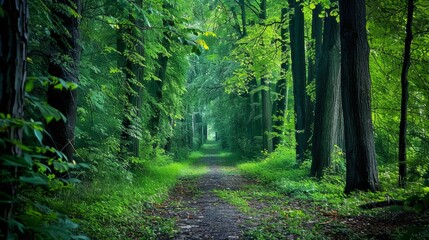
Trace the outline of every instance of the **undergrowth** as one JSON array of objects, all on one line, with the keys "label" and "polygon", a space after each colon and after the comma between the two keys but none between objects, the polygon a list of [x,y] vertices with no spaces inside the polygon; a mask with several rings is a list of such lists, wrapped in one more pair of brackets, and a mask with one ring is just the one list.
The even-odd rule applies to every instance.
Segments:
[{"label": "undergrowth", "polygon": [[[312,239],[317,239],[317,235],[322,236],[319,230],[327,227],[323,225],[324,219],[335,219],[335,225],[338,218],[356,217],[361,215],[377,217],[381,218],[392,211],[413,212],[422,210],[410,207],[400,208],[396,207],[384,208],[376,208],[372,210],[362,210],[359,206],[367,203],[385,201],[390,199],[405,200],[406,205],[411,196],[423,196],[429,192],[429,188],[425,187],[422,182],[411,182],[407,189],[397,188],[397,182],[396,165],[385,164],[379,167],[380,180],[383,185],[383,191],[374,193],[357,191],[349,195],[344,195],[345,177],[345,159],[339,151],[334,157],[333,166],[326,170],[323,179],[310,178],[309,174],[311,163],[296,164],[295,150],[281,147],[274,152],[266,155],[263,160],[238,164],[238,169],[246,176],[258,182],[262,182],[265,188],[250,187],[245,191],[226,191],[218,192],[219,196],[237,206],[245,212],[252,214],[248,207],[251,199],[255,200],[255,196],[258,191],[261,196],[266,192],[274,191],[282,196],[265,197],[263,201],[271,203],[257,207],[256,202],[253,207],[255,212],[260,215],[265,212],[270,219],[263,220],[258,228],[249,232],[249,238],[262,239],[279,239],[290,234],[299,238]],[[394,233],[388,233],[400,236],[402,231]],[[263,210],[255,210],[257,208]]]},{"label": "undergrowth", "polygon": [[174,232],[174,221],[159,217],[154,211],[154,205],[159,204],[168,197],[169,190],[173,188],[179,177],[198,177],[208,170],[203,166],[192,166],[194,162],[203,156],[203,152],[192,152],[185,161],[175,162],[170,159],[163,165],[144,164],[125,175],[106,175],[102,178],[96,177],[90,182],[85,182],[78,185],[73,189],[61,191],[45,201],[53,208],[68,215],[80,225],[80,231],[94,239],[155,239],[159,236],[172,236]]}]

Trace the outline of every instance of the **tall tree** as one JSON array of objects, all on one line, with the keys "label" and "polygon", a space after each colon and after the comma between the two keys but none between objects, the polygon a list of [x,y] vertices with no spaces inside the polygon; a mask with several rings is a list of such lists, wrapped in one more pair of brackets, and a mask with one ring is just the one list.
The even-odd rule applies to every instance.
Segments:
[{"label": "tall tree", "polygon": [[279,144],[280,144],[281,136],[283,133],[283,128],[286,110],[287,106],[288,94],[288,87],[287,72],[289,68],[289,64],[287,60],[288,56],[288,52],[287,33],[288,29],[286,27],[288,8],[282,8],[281,13],[281,19],[282,25],[281,30],[281,53],[282,53],[280,78],[276,84],[276,95],[277,95],[273,104],[273,113],[275,114],[274,129],[273,129],[276,134],[273,137],[273,149],[276,149]]},{"label": "tall tree", "polygon": [[[157,79],[148,84],[148,87],[154,101],[152,107],[154,114],[150,120],[152,138],[156,138],[161,126],[160,127],[160,123],[163,117],[166,117],[161,108],[159,104],[163,101],[163,85],[167,80],[167,70],[171,45],[170,41],[172,37],[170,30],[163,31],[162,45],[165,49],[165,52],[159,53],[157,61],[159,66],[157,70],[156,75]],[[174,27],[174,21],[165,18],[162,20],[164,29],[169,29]],[[165,2],[162,6],[165,11],[172,9],[172,6]],[[160,145],[161,139],[157,139],[155,143],[154,142],[154,147],[165,147]]]},{"label": "tall tree", "polygon": [[[312,11],[311,37],[310,44],[310,52],[308,55],[308,71],[307,86],[308,86],[314,83],[316,76],[316,68],[318,65],[321,55],[322,35],[323,19],[319,16],[322,11],[322,4],[318,3]],[[305,152],[311,152],[311,139],[313,134],[314,124],[314,110],[315,104],[311,97],[309,93],[307,92],[305,100]]]},{"label": "tall tree", "polygon": [[136,137],[134,125],[138,117],[139,106],[141,92],[141,88],[138,82],[138,74],[140,71],[130,59],[129,54],[137,50],[132,47],[130,43],[127,44],[127,39],[130,39],[134,34],[131,26],[127,26],[121,27],[118,31],[117,48],[119,53],[121,53],[118,64],[124,75],[124,79],[123,86],[125,94],[124,109],[124,115],[122,121],[122,123],[120,154],[122,158],[129,156],[138,157],[139,151],[139,141]]},{"label": "tall tree", "polygon": [[[58,20],[65,31],[53,31],[51,37],[54,41],[51,47],[50,58],[48,72],[51,76],[73,84],[77,84],[79,80],[79,68],[81,47],[78,42],[80,37],[79,28],[79,18],[80,6],[80,0],[56,0],[54,6],[51,11],[55,20]],[[66,117],[67,121],[52,121],[46,126],[49,133],[48,144],[52,145],[57,149],[62,151],[68,160],[72,160],[74,151],[75,129],[77,113],[77,89],[70,88],[64,89],[59,89],[52,85],[48,87],[47,98],[48,104],[60,111]]]},{"label": "tall tree", "polygon": [[312,159],[311,176],[321,177],[325,168],[331,165],[331,157],[334,150],[334,145],[344,145],[341,143],[344,139],[343,121],[341,101],[341,88],[340,73],[341,65],[339,29],[339,24],[336,19],[330,12],[335,9],[331,8],[327,12],[329,16],[325,18],[321,58],[317,72],[316,81],[316,97],[314,129],[312,148]]},{"label": "tall tree", "polygon": [[[24,117],[24,86],[26,79],[26,67],[28,36],[28,6],[26,0],[6,0],[0,2],[0,9],[3,11],[0,15],[0,113],[11,117],[20,120]],[[14,167],[9,167],[3,168],[3,158],[0,166],[2,167],[0,187],[2,199],[0,203],[0,215],[1,219],[0,236],[7,238],[15,238],[11,234],[13,231],[10,224],[14,217],[17,185],[17,169]],[[18,145],[12,144],[13,141],[22,142],[22,129],[18,126],[8,126],[0,132],[0,150],[1,154],[7,155],[15,157],[20,157],[22,152]]]},{"label": "tall tree", "polygon": [[[249,116],[247,123],[247,130],[248,134],[247,136],[250,142],[251,143],[255,143],[255,137],[260,129],[258,126],[259,122],[259,119],[256,119],[256,111],[258,108],[254,105],[259,104],[258,98],[259,100],[258,93],[246,93],[242,96],[247,100],[248,104],[246,111]],[[239,0],[238,2],[240,9],[240,15],[241,27],[238,28],[238,32],[240,35],[240,39],[245,37],[248,35],[247,30],[247,23],[246,6],[244,0]],[[257,84],[254,80],[249,87],[251,88],[255,88]],[[240,24],[237,25],[240,26]]]},{"label": "tall tree", "polygon": [[369,69],[369,49],[366,28],[366,11],[365,0],[339,0],[340,18],[341,58],[341,79],[342,99],[345,131],[346,159],[346,167],[347,169],[345,193],[349,193],[354,190],[365,190],[376,191],[380,189],[377,166],[375,156],[373,128],[371,116],[371,100],[370,96],[371,84]]},{"label": "tall tree", "polygon": [[413,17],[414,7],[414,0],[408,0],[407,7],[407,13],[406,36],[404,46],[404,56],[402,68],[401,79],[402,94],[401,103],[401,115],[399,137],[399,152],[398,156],[399,166],[399,184],[402,188],[406,186],[407,166],[406,142],[407,120],[408,91],[408,72],[410,65],[411,49],[411,45],[413,37],[412,28]]},{"label": "tall tree", "polygon": [[305,149],[305,107],[306,85],[306,71],[304,37],[304,15],[302,9],[303,0],[296,1],[294,0],[289,0],[289,8],[294,9],[293,14],[290,14],[290,24],[289,22],[291,48],[292,66],[293,89],[294,97],[295,123],[296,151],[297,161],[301,163],[304,159]]},{"label": "tall tree", "polygon": [[[266,76],[261,76],[261,86],[263,87],[261,91],[262,118],[262,125],[263,131],[262,135],[263,143],[263,148],[269,152],[273,152],[273,142],[270,133],[272,130],[272,113],[271,92],[270,85],[268,81]],[[267,16],[267,0],[261,0],[260,5],[260,13],[259,18],[262,23],[265,23]]]}]

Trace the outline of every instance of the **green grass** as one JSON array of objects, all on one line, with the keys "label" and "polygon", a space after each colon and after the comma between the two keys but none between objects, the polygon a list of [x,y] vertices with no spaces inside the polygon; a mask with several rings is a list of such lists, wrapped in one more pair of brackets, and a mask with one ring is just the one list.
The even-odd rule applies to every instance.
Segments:
[{"label": "green grass", "polygon": [[[290,233],[296,237],[307,239],[317,239],[317,233],[321,236],[320,229],[325,225],[319,225],[324,217],[323,213],[332,213],[339,216],[350,217],[362,215],[382,216],[390,211],[399,211],[394,207],[369,210],[363,210],[358,207],[366,203],[381,201],[391,198],[403,200],[414,194],[423,195],[429,190],[424,187],[421,182],[411,182],[407,189],[397,188],[397,182],[396,164],[379,166],[380,180],[383,185],[383,191],[374,193],[357,191],[349,195],[343,194],[345,183],[345,168],[340,164],[345,160],[339,159],[337,169],[330,169],[321,180],[309,177],[310,167],[310,162],[306,162],[301,165],[296,164],[295,150],[282,147],[261,160],[238,164],[238,168],[242,174],[264,184],[266,188],[259,188],[251,187],[244,193],[222,193],[223,198],[241,208],[244,204],[236,199],[249,199],[258,194],[262,196],[260,201],[266,203],[261,210],[253,210],[255,214],[271,213],[269,219],[262,220],[258,228],[248,233],[251,238],[262,239],[277,239]],[[277,194],[272,197],[264,197],[267,193],[273,191]],[[412,209],[405,208],[405,212]],[[245,209],[248,214],[251,210]]]},{"label": "green grass", "polygon": [[96,178],[90,183],[79,184],[75,189],[64,190],[47,201],[53,208],[68,215],[80,225],[80,231],[94,239],[156,239],[160,236],[171,236],[174,232],[174,222],[159,215],[154,206],[161,203],[167,199],[169,192],[175,185],[178,179],[182,177],[191,178],[199,177],[207,171],[206,167],[193,165],[193,163],[203,156],[203,152],[192,152],[185,162],[172,162],[163,166],[151,166],[146,164],[141,171],[136,171],[131,174],[132,178],[126,177],[100,178]]},{"label": "green grass", "polygon": [[214,190],[217,196],[226,201],[239,208],[239,210],[245,213],[250,213],[251,211],[251,207],[250,209],[248,202],[249,198],[250,197],[246,196],[246,193],[241,191],[221,190]]}]

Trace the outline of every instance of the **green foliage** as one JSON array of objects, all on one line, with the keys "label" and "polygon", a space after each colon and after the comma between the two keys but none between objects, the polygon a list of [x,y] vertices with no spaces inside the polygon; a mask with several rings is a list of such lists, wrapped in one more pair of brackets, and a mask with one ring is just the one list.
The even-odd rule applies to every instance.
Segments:
[{"label": "green foliage", "polygon": [[[65,215],[53,210],[48,207],[49,204],[40,204],[32,193],[39,191],[45,195],[58,190],[71,188],[81,180],[74,178],[89,166],[84,163],[69,162],[65,156],[58,149],[43,145],[43,136],[46,134],[42,123],[33,121],[33,119],[27,120],[11,118],[11,116],[0,113],[0,130],[5,131],[8,129],[22,129],[25,138],[31,141],[21,142],[16,139],[0,139],[2,149],[7,147],[19,149],[22,154],[16,155],[1,154],[1,176],[3,187],[6,183],[16,187],[17,195],[9,195],[6,187],[1,189],[2,202],[5,203],[13,202],[20,209],[13,213],[14,217],[10,221],[2,223],[8,225],[11,232],[1,234],[8,234],[8,239],[18,239],[22,237],[32,237],[36,239],[88,239],[84,236],[74,235],[78,225],[72,221]],[[53,119],[50,115],[44,115],[46,121]],[[36,105],[39,102],[33,100]]]},{"label": "green foliage", "polygon": [[[373,90],[373,113],[376,147],[379,161],[391,163],[397,161],[397,155],[400,114],[400,80],[405,34],[406,2],[385,1],[372,2],[368,4],[369,11],[377,11],[377,14],[370,15],[368,22],[369,40],[371,48],[370,66]],[[423,129],[427,129],[427,101],[428,89],[421,79],[428,77],[428,70],[421,67],[429,57],[421,53],[428,51],[426,43],[428,39],[426,34],[415,34],[411,48],[411,55],[412,63],[408,76],[410,82],[409,87],[408,123],[407,140],[407,151],[411,181],[421,178],[428,167],[428,145],[425,139],[427,134]],[[423,6],[416,4],[416,12],[413,24],[413,32],[425,31],[428,13]],[[398,32],[398,27],[403,30]],[[399,14],[392,14],[394,12]]]},{"label": "green foliage", "polygon": [[155,239],[159,236],[171,236],[174,232],[172,220],[166,219],[156,215],[154,211],[154,205],[162,203],[168,196],[169,191],[175,184],[179,177],[196,177],[206,172],[205,167],[194,167],[190,165],[204,155],[200,152],[192,152],[187,161],[166,164],[164,159],[152,159],[152,162],[164,162],[164,165],[144,164],[144,168],[138,171],[128,173],[131,178],[117,170],[107,169],[102,170],[103,166],[98,166],[98,171],[102,172],[107,171],[111,174],[104,175],[98,174],[93,180],[79,185],[74,189],[63,190],[48,198],[41,196],[40,200],[50,204],[55,209],[60,209],[80,224],[82,231],[88,234],[91,238],[104,239],[133,239],[137,238],[148,239]]},{"label": "green foliage", "polygon": [[370,201],[383,201],[387,197],[402,200],[406,199],[411,195],[421,196],[422,201],[427,196],[421,182],[410,183],[409,189],[400,189],[396,187],[397,182],[397,173],[390,168],[396,167],[393,165],[386,165],[380,166],[380,178],[383,185],[384,192],[374,193],[357,192],[347,197],[343,192],[345,181],[344,161],[341,151],[336,151],[332,167],[328,168],[322,180],[310,179],[308,175],[311,166],[305,164],[297,166],[294,157],[294,152],[290,149],[281,146],[279,149],[269,155],[262,161],[246,163],[238,165],[239,169],[248,176],[255,177],[273,187],[280,193],[299,199],[313,201],[318,205],[333,208],[343,214],[357,214],[360,210],[358,206]]},{"label": "green foliage", "polygon": [[[410,87],[408,136],[409,186],[406,190],[396,188],[397,177],[396,166],[400,101],[398,95],[404,33],[404,10],[405,2],[386,0],[368,2],[368,28],[371,53],[370,67],[373,84],[373,114],[376,146],[384,191],[379,193],[355,193],[346,197],[342,192],[345,181],[344,153],[336,146],[331,167],[326,169],[322,180],[308,178],[309,161],[299,166],[295,164],[294,113],[290,110],[294,99],[290,93],[282,134],[283,145],[273,153],[260,152],[262,135],[255,128],[261,119],[259,94],[275,85],[283,73],[290,83],[291,71],[281,73],[280,63],[289,63],[288,56],[282,56],[280,29],[288,27],[288,22],[280,22],[280,11],[285,2],[268,0],[267,19],[260,19],[258,6],[249,3],[242,14],[237,1],[157,1],[108,1],[104,0],[86,1],[82,13],[71,3],[66,5],[53,0],[30,0],[28,75],[25,87],[26,97],[26,119],[15,119],[0,113],[0,132],[13,128],[24,130],[24,141],[0,139],[0,147],[14,147],[23,153],[17,156],[1,155],[1,180],[18,185],[19,194],[15,197],[6,195],[5,201],[16,201],[19,206],[16,221],[10,222],[19,237],[51,239],[85,239],[79,232],[87,232],[94,238],[136,238],[151,239],[163,234],[169,238],[173,233],[173,222],[150,213],[154,206],[165,198],[179,176],[200,176],[206,168],[193,168],[188,165],[202,156],[202,152],[193,152],[187,157],[189,150],[200,146],[205,139],[196,131],[207,124],[215,130],[222,146],[235,152],[221,154],[226,167],[245,161],[241,157],[265,156],[263,160],[255,160],[238,165],[241,172],[273,187],[273,192],[257,189],[251,195],[246,191],[217,191],[218,195],[249,213],[249,199],[269,197],[284,199],[288,196],[312,202],[322,208],[332,208],[345,215],[359,213],[358,205],[370,201],[383,200],[391,197],[406,201],[406,206],[418,212],[428,208],[429,167],[428,106],[427,64],[429,56],[427,30],[429,15],[426,3],[420,2],[416,6]],[[46,91],[48,86],[79,91],[77,123],[74,160],[65,158],[60,150],[43,144],[48,136],[43,125],[55,121],[67,121],[62,113],[46,104]],[[58,16],[52,15],[54,11],[80,19],[80,46],[83,50],[80,61],[78,85],[49,75],[45,65],[51,61],[70,70],[71,57],[59,54],[52,55],[52,48],[60,45],[63,39],[54,39],[53,34],[66,37],[71,35]],[[284,230],[294,235],[304,235],[302,222],[311,221],[306,213],[296,209],[282,209],[275,205],[270,209],[279,213],[279,224],[251,234],[259,239],[281,238],[280,232]],[[338,17],[337,4],[327,0],[308,0],[303,2],[307,37],[310,33],[311,11],[320,3],[324,9],[335,7],[329,14]],[[138,140],[139,156],[119,156],[123,132]],[[166,77],[161,79],[162,57],[167,59]],[[306,91],[314,101],[315,85],[309,84]],[[239,14],[247,15],[246,27],[241,21]],[[202,116],[202,121],[195,123],[196,112]],[[266,78],[268,85],[262,87],[260,78]],[[307,235],[313,238],[316,227]],[[271,100],[279,97],[277,93],[272,93]],[[319,17],[326,17],[327,12],[323,10]],[[123,121],[129,121],[131,126],[124,126]],[[155,124],[150,120],[155,117],[159,119]],[[75,222],[83,225],[80,230]]]}]

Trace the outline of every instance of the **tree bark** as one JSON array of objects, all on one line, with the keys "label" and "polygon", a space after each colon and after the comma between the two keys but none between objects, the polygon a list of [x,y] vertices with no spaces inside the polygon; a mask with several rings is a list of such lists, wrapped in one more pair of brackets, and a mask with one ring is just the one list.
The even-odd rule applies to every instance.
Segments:
[{"label": "tree bark", "polygon": [[406,180],[407,174],[407,165],[406,158],[407,160],[406,147],[407,116],[408,94],[408,71],[410,66],[411,50],[411,46],[413,38],[412,30],[412,26],[414,7],[414,0],[408,0],[407,13],[406,36],[404,46],[404,56],[401,77],[402,96],[401,99],[401,114],[399,136],[399,151],[398,155],[399,169],[399,187],[405,187],[407,182]]},{"label": "tree bark", "polygon": [[306,71],[305,58],[304,35],[304,16],[302,10],[302,0],[297,1],[293,0],[289,0],[289,7],[294,9],[294,14],[290,14],[290,39],[291,45],[292,67],[294,101],[295,119],[295,124],[296,152],[297,162],[300,163],[304,160],[305,150],[305,107],[306,85]]},{"label": "tree bark", "polygon": [[[51,12],[57,16],[68,33],[64,33],[52,32],[51,38],[58,41],[51,48],[51,61],[49,61],[48,72],[51,76],[61,79],[67,82],[75,83],[79,83],[79,69],[81,49],[78,42],[80,37],[79,28],[79,20],[77,17],[65,14],[63,9],[54,8]],[[47,125],[47,129],[49,136],[46,143],[53,146],[64,154],[70,162],[73,158],[74,148],[75,129],[77,113],[77,90],[67,89],[55,89],[52,85],[48,87],[47,100],[48,104],[60,111],[66,118],[66,122],[53,120]],[[57,3],[65,5],[80,13],[80,0],[57,0]],[[72,61],[59,63],[58,56],[68,56]]]},{"label": "tree bark", "polygon": [[[311,53],[308,57],[308,71],[307,86],[313,83],[316,79],[316,69],[320,60],[321,55],[322,35],[322,26],[323,22],[321,17],[318,17],[322,10],[322,4],[317,4],[315,9],[312,10],[312,26],[310,48]],[[305,153],[311,152],[311,139],[314,134],[314,111],[315,103],[307,92],[305,100],[305,109],[306,113],[305,118]]]},{"label": "tree bark", "polygon": [[345,134],[347,171],[345,192],[349,193],[354,190],[366,190],[375,191],[380,190],[380,186],[375,155],[373,128],[371,116],[371,101],[370,97],[371,89],[371,82],[369,70],[369,49],[366,28],[366,13],[365,0],[339,0],[340,14],[341,59],[341,81]]},{"label": "tree bark", "polygon": [[261,81],[261,86],[265,86],[269,89],[264,89],[261,91],[262,111],[263,133],[262,132],[263,144],[263,148],[269,152],[273,152],[273,143],[271,135],[272,127],[272,106],[270,92],[270,84],[266,82],[266,78],[262,76]]},{"label": "tree bark", "polygon": [[[4,11],[0,18],[0,113],[7,115],[14,119],[22,120],[24,116],[24,86],[26,79],[26,65],[28,38],[28,6],[26,0],[5,0],[0,3],[0,8]],[[17,184],[17,169],[14,167],[5,167],[1,161],[1,167],[3,172],[0,187],[3,202],[0,205],[0,213],[1,221],[0,234],[4,234],[5,237],[10,237],[9,233],[14,231],[9,225],[10,221],[14,219]],[[8,126],[0,132],[0,139],[6,142],[0,145],[1,156],[7,155],[15,157],[20,157],[22,153],[21,149],[16,145],[7,141],[15,141],[22,142],[22,129],[18,127]]]},{"label": "tree bark", "polygon": [[325,20],[324,27],[322,51],[316,78],[316,100],[313,142],[312,145],[312,158],[311,175],[317,177],[322,177],[324,168],[331,166],[331,158],[334,151],[334,145],[341,145],[342,135],[344,135],[343,128],[343,120],[341,102],[341,83],[340,78],[341,60],[340,49],[339,26],[335,16],[330,16],[328,11],[328,16]]}]

